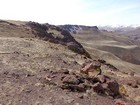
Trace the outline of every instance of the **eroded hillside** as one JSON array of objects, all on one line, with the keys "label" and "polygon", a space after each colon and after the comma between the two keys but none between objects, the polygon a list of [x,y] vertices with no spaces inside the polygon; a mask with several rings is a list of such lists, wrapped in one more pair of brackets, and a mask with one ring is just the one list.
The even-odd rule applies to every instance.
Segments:
[{"label": "eroded hillside", "polygon": [[[126,71],[131,71],[140,72],[139,70],[140,66],[140,46],[133,42],[135,41],[129,39],[129,38],[122,35],[119,35],[114,32],[110,32],[103,30],[103,31],[98,29],[96,26],[90,27],[82,26],[66,25],[67,26],[63,25],[64,29],[70,30],[74,29],[75,33],[74,33],[71,31],[78,42],[80,42],[89,53],[91,54],[92,58],[100,58],[105,60],[112,64],[121,70]],[[75,28],[70,28],[72,27],[77,27]]]},{"label": "eroded hillside", "polygon": [[6,21],[5,21],[0,21],[0,85],[0,104],[5,105],[96,105],[135,105],[139,105],[140,98],[139,94],[140,90],[140,84],[139,82],[140,78],[138,74],[130,71],[126,73],[121,71],[108,62],[101,59],[91,59],[88,53],[81,44],[74,39],[68,31],[64,30],[59,27],[53,25],[45,24],[41,24],[33,22]]}]

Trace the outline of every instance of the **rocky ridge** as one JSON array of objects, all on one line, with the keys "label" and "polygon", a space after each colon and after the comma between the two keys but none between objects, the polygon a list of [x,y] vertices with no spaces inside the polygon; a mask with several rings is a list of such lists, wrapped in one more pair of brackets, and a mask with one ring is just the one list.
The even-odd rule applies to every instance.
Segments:
[{"label": "rocky ridge", "polygon": [[47,24],[40,24],[36,22],[28,22],[26,25],[31,27],[32,29],[33,34],[37,35],[36,36],[45,40],[48,41],[55,43],[58,43],[66,46],[73,51],[80,54],[83,54],[90,58],[90,56],[86,51],[81,44],[77,42],[69,32],[70,31],[68,31],[64,29],[53,25]]}]

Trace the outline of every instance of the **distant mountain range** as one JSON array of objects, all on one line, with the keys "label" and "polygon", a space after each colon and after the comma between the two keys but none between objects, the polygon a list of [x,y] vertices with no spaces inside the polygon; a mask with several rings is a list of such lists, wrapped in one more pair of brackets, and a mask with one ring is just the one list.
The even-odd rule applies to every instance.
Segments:
[{"label": "distant mountain range", "polygon": [[134,43],[140,46],[140,26],[136,25],[124,26],[115,26],[117,27],[111,26],[91,26],[77,25],[73,25],[67,24],[69,25],[60,25],[60,27],[74,34],[75,34],[81,31],[81,30],[85,30],[98,31],[105,31],[112,32],[117,34],[117,36],[121,36],[129,38],[129,40],[130,40]]},{"label": "distant mountain range", "polygon": [[99,30],[97,26],[91,26],[77,25],[71,25],[67,24],[69,25],[60,25],[60,27],[66,30],[75,34],[82,30],[92,30],[96,31]]},{"label": "distant mountain range", "polygon": [[114,26],[108,25],[106,26],[99,26],[97,27],[101,30],[114,31],[120,31],[118,32],[123,31],[129,31],[127,30],[131,31],[129,30],[134,30],[140,27],[139,25],[134,25],[126,26],[120,25]]}]

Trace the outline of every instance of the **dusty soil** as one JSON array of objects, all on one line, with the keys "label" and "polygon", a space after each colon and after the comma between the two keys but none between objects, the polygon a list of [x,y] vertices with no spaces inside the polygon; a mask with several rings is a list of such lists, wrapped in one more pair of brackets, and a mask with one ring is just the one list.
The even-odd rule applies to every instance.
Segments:
[{"label": "dusty soil", "polygon": [[[140,105],[139,95],[138,93],[140,89],[140,85],[138,81],[140,77],[136,74],[132,74],[130,75],[124,72],[119,71],[119,70],[105,62],[101,62],[101,66],[102,74],[118,82],[120,87],[122,84],[124,88],[120,91],[120,95],[114,97],[110,95],[98,93],[91,88],[84,88],[78,84],[73,86],[78,86],[78,89],[84,89],[84,91],[74,90],[70,88],[71,81],[71,77],[73,82],[77,84],[77,78],[84,78],[89,75],[80,74],[81,69],[86,62],[95,62],[95,60],[89,59],[86,55],[78,53],[68,48],[68,46],[61,43],[55,43],[48,40],[46,41],[38,37],[35,38],[32,28],[26,27],[28,30],[24,29],[24,24],[16,24],[15,22],[11,24],[7,23],[1,23],[0,30],[0,104],[3,105],[116,105]],[[128,83],[129,79],[136,80],[136,85],[138,85],[134,87],[132,83]],[[27,32],[29,34],[23,34]],[[69,83],[66,86],[65,83]],[[128,91],[132,89],[134,91]],[[10,37],[10,32],[12,34]],[[119,98],[121,100],[116,100]],[[19,34],[22,33],[22,36]],[[79,84],[86,83],[84,82]],[[14,30],[13,26],[14,23]],[[67,88],[64,87],[67,86]]]},{"label": "dusty soil", "polygon": [[99,99],[103,99],[108,100],[108,101],[104,103],[108,103],[113,105],[113,99],[111,100],[105,97],[101,96],[95,95],[95,97],[84,96],[84,98],[80,99],[78,94],[83,95],[87,93],[78,93],[66,91],[58,87],[54,84],[49,82],[49,80],[47,80],[47,74],[48,76],[47,70],[52,71],[58,71],[58,72],[63,69],[67,69],[67,70],[75,72],[79,70],[80,70],[80,64],[78,63],[82,63],[86,61],[85,60],[82,56],[75,53],[71,51],[64,47],[64,46],[34,39],[12,38],[1,38],[1,43],[0,47],[1,51],[0,56],[1,59],[0,64],[0,96],[1,98],[0,103],[3,105],[7,104],[12,105],[14,104],[19,105],[29,105],[33,104],[34,105],[38,104],[43,105],[72,105],[75,103],[79,103],[83,104],[94,103],[90,100],[96,100],[96,98]]}]

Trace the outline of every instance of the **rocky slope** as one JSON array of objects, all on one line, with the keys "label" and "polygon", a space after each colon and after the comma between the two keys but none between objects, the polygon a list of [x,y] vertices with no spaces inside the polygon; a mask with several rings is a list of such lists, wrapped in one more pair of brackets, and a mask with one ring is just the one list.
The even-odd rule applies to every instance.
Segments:
[{"label": "rocky slope", "polygon": [[0,85],[0,104],[3,105],[107,105],[139,105],[139,96],[140,86],[139,81],[140,77],[135,73],[131,72],[128,75],[126,72],[122,72],[112,65],[105,61],[101,59],[91,59],[90,56],[80,43],[79,43],[73,38],[69,32],[64,30],[59,27],[53,25],[45,24],[41,24],[33,22],[6,21],[5,21],[0,21]]}]

